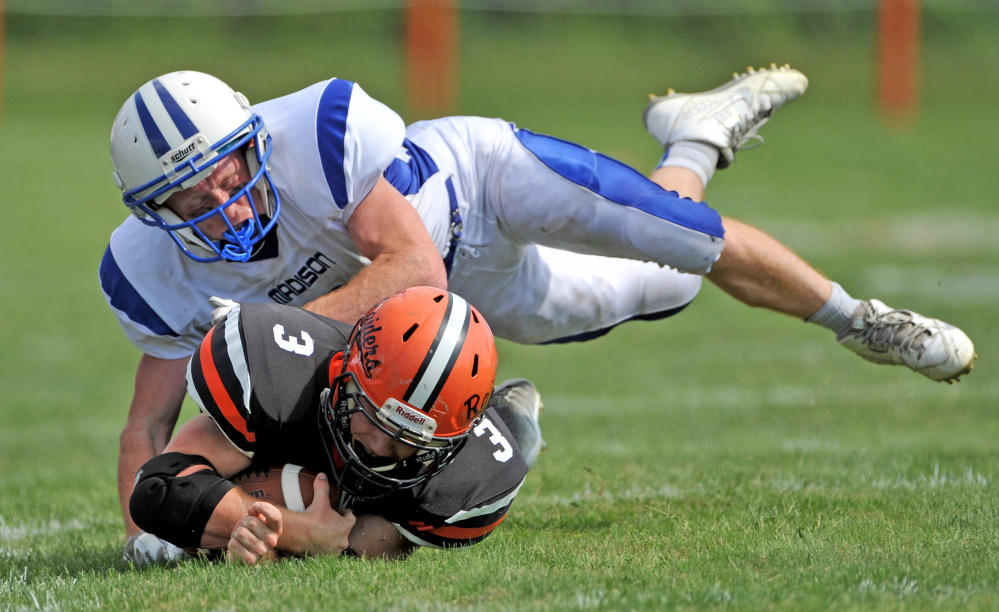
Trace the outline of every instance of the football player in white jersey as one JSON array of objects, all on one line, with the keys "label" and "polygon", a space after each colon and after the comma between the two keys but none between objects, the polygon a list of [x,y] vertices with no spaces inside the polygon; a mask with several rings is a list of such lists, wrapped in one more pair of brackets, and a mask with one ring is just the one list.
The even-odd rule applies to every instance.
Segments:
[{"label": "football player in white jersey", "polygon": [[[649,180],[628,166],[586,148],[494,119],[453,117],[405,126],[400,116],[349,81],[333,79],[255,106],[216,78],[196,72],[174,72],[145,83],[121,108],[110,135],[114,176],[132,216],[114,232],[100,268],[101,287],[126,334],[142,351],[129,417],[121,437],[118,492],[124,509],[137,467],[165,446],[180,411],[185,363],[211,325],[209,296],[301,306],[338,320],[355,321],[370,305],[402,288],[417,285],[448,287],[481,309],[497,336],[526,344],[590,340],[631,319],[665,319],[691,303],[705,277],[747,305],[772,309],[831,329],[841,343],[870,361],[906,366],[934,380],[953,382],[972,369],[975,353],[970,339],[956,327],[912,312],[854,298],[766,234],[714,211],[702,202],[706,184],[779,108],[803,94],[808,80],[795,69],[773,66],[743,74],[710,92],[653,97],[645,111],[645,124],[666,153]],[[128,533],[139,532],[125,513]]]}]

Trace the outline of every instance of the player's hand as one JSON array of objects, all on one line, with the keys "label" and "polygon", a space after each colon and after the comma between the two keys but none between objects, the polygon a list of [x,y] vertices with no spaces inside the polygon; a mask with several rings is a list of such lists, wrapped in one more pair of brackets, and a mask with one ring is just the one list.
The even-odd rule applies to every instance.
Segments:
[{"label": "player's hand", "polygon": [[349,545],[348,537],[356,519],[351,511],[346,510],[341,513],[331,507],[329,500],[329,491],[330,485],[326,474],[320,473],[315,479],[313,485],[313,502],[306,510],[305,514],[310,525],[310,541],[306,543],[306,553],[313,554],[327,554],[340,555]]},{"label": "player's hand", "polygon": [[238,306],[238,303],[232,300],[215,296],[211,296],[208,301],[213,308],[212,317],[211,321],[214,326],[226,317],[233,308]]},{"label": "player's hand", "polygon": [[255,502],[249,509],[247,514],[233,528],[228,545],[227,557],[229,561],[242,562],[250,564],[255,564],[262,560],[271,560],[277,558],[276,547],[279,541],[283,528],[283,518],[280,511],[270,503],[262,502]]}]

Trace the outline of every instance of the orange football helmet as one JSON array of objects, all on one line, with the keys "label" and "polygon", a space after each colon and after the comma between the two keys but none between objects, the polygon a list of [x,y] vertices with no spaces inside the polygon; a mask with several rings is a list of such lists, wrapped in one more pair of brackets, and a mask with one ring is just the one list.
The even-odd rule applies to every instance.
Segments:
[{"label": "orange football helmet", "polygon": [[[479,422],[493,390],[498,360],[492,333],[482,315],[463,298],[447,291],[428,287],[414,287],[391,296],[371,309],[354,327],[345,352],[333,358],[330,365],[330,392],[325,395],[320,415],[321,427],[331,451],[332,472],[347,508],[355,499],[368,500],[380,498],[397,490],[415,487],[445,468],[463,446],[472,428]],[[359,444],[354,444],[350,429],[351,416],[359,412],[385,434],[417,450],[411,458],[400,461],[374,456]]]}]

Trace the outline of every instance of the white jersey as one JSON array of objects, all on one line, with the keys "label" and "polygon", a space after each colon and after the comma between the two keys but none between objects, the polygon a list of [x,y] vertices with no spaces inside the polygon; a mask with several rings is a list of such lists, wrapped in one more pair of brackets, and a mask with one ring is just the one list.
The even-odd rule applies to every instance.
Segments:
[{"label": "white jersey", "polygon": [[100,268],[103,292],[130,340],[150,356],[169,359],[192,355],[210,326],[209,296],[215,295],[241,302],[271,302],[301,306],[345,284],[369,261],[358,253],[346,229],[350,216],[382,175],[413,204],[442,256],[449,274],[449,287],[483,312],[496,336],[528,344],[593,339],[628,319],[659,319],[677,313],[696,297],[702,278],[722,251],[724,233],[719,215],[704,204],[679,198],[625,165],[580,146],[521,129],[499,119],[455,117],[417,123],[405,128],[400,117],[349,81],[333,79],[254,107],[272,138],[270,177],[283,202],[276,226],[249,262],[198,263],[182,254],[165,231],[130,218],[114,232]]},{"label": "white jersey", "polygon": [[[207,300],[212,294],[243,302],[271,302],[301,306],[347,283],[369,261],[360,255],[345,229],[349,218],[398,154],[403,157],[404,122],[397,113],[368,96],[359,86],[349,81],[334,79],[255,106],[272,138],[273,152],[269,162],[270,176],[284,204],[275,230],[267,236],[265,244],[249,262],[199,263],[185,256],[174,244],[167,232],[130,217],[114,231],[100,267],[100,277],[105,296],[129,339],[147,354],[164,359],[184,358],[193,352],[210,326],[211,310]],[[446,199],[437,215],[442,249],[449,212]]]}]

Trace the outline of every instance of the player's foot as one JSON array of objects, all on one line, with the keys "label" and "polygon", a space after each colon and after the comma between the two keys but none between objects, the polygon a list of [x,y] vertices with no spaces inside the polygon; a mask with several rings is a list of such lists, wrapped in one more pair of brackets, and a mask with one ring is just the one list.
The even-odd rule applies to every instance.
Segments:
[{"label": "player's foot", "polygon": [[895,310],[874,299],[861,303],[851,321],[850,328],[836,337],[839,342],[854,352],[868,360],[879,364],[903,365],[936,381],[957,382],[960,377],[973,369],[976,355],[972,341],[963,331],[942,321],[926,317],[908,310]]},{"label": "player's foot", "polygon": [[183,549],[175,546],[161,539],[150,533],[142,532],[128,538],[123,551],[123,559],[138,566],[157,565],[163,565],[178,562],[191,557]]},{"label": "player's foot", "polygon": [[772,63],[770,68],[755,70],[750,66],[744,74],[735,74],[732,80],[717,88],[706,92],[687,94],[674,92],[671,88],[665,96],[650,95],[650,101],[643,114],[643,119],[650,134],[665,148],[678,141],[695,141],[708,143],[720,149],[718,168],[728,167],[733,161],[735,152],[741,148],[751,139],[763,141],[755,132],[767,122],[773,113],[805,92],[808,82],[804,74],[786,65],[779,67]]},{"label": "player's foot", "polygon": [[529,468],[533,465],[541,451],[546,449],[547,445],[543,439],[538,419],[544,408],[539,393],[533,384],[525,379],[511,379],[497,386],[492,398],[493,409],[497,411],[513,436]]}]

